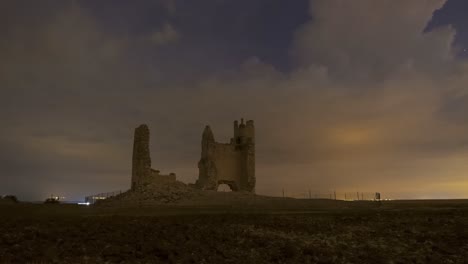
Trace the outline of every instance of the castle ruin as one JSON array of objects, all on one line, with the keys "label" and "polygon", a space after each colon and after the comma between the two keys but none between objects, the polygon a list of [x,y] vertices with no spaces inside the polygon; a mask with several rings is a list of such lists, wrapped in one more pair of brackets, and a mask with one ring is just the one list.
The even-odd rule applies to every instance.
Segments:
[{"label": "castle ruin", "polygon": [[199,178],[196,184],[199,188],[206,190],[216,190],[220,184],[226,184],[230,187],[232,191],[240,191],[255,192],[255,185],[256,181],[255,174],[255,136],[254,123],[251,119],[244,124],[244,120],[242,118],[240,124],[234,120],[234,136],[228,144],[215,142],[214,135],[209,126],[205,127],[202,137],[202,147],[201,158],[198,164],[199,170]]},{"label": "castle ruin", "polygon": [[150,132],[148,126],[143,124],[135,129],[134,140],[133,153],[132,168],[131,189],[134,190],[152,183],[156,182],[172,182],[176,181],[176,176],[173,172],[168,175],[161,175],[159,170],[155,170],[151,168],[151,162],[149,146]]}]

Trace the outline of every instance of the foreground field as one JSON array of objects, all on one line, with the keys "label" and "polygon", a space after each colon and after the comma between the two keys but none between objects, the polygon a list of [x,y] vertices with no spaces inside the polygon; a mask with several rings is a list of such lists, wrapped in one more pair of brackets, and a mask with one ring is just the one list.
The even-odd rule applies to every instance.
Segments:
[{"label": "foreground field", "polygon": [[309,210],[245,210],[218,208],[189,208],[167,207],[135,208],[95,208],[61,205],[0,205],[0,263],[467,263],[468,257],[468,203],[464,201],[383,203],[382,207],[372,203],[338,203],[330,209],[317,206],[319,202],[311,203]]}]

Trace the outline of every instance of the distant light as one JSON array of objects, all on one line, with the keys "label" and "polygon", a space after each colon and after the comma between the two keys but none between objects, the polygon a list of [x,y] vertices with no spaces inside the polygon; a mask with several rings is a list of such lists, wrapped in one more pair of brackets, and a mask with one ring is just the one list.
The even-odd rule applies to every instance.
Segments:
[{"label": "distant light", "polygon": [[83,203],[78,203],[78,205],[84,205],[88,206],[91,204],[89,202],[85,202]]}]

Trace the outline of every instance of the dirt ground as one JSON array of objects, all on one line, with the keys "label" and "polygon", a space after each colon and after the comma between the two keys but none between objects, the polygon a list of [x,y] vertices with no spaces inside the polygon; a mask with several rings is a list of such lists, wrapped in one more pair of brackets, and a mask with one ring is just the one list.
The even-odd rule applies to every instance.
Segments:
[{"label": "dirt ground", "polygon": [[30,204],[0,205],[0,263],[468,263],[468,201],[413,201],[383,202],[380,206],[375,202],[361,202],[317,201],[298,201],[302,206],[288,210],[284,207],[252,207],[248,209],[223,207],[169,206],[103,208],[68,205],[34,205]]}]

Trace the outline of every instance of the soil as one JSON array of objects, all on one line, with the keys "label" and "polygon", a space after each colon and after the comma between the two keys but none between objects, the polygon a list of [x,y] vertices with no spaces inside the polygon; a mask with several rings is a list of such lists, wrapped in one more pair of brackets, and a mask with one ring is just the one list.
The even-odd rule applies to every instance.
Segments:
[{"label": "soil", "polygon": [[[467,263],[468,257],[468,201],[420,201],[384,202],[379,205],[375,202],[303,201],[295,200],[302,205],[287,211],[284,207],[264,207],[260,204],[250,208],[184,205],[170,205],[131,207],[88,207],[69,205],[36,205],[30,204],[0,205],[0,263]],[[290,205],[295,202],[288,200],[284,205]]]}]

